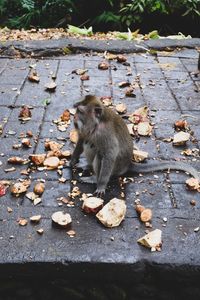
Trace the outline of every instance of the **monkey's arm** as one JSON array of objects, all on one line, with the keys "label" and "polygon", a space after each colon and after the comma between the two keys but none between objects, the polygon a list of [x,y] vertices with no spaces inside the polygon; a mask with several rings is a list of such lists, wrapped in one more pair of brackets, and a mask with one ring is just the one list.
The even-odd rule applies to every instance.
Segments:
[{"label": "monkey's arm", "polygon": [[70,165],[73,167],[78,161],[80,156],[83,151],[83,139],[81,138],[80,137],[77,143],[74,151],[71,158]]},{"label": "monkey's arm", "polygon": [[188,164],[187,163],[175,161],[176,162],[170,161],[160,161],[162,162],[157,162],[144,164],[138,163],[133,162],[129,170],[130,171],[134,173],[148,173],[157,171],[161,171],[168,170],[168,169],[182,171],[187,172],[200,181],[200,176],[197,170]]},{"label": "monkey's arm", "polygon": [[200,73],[200,54],[199,52],[198,65],[198,70]]}]

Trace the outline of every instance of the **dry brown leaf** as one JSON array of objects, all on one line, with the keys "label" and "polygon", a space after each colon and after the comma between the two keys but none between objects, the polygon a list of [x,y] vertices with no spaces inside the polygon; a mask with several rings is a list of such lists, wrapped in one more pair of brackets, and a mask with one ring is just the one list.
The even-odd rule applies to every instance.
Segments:
[{"label": "dry brown leaf", "polygon": [[116,199],[118,198],[114,198],[108,202],[96,215],[96,216],[98,219],[104,226],[109,227],[115,227],[120,225],[120,223],[124,220],[126,212],[126,205],[124,200]]},{"label": "dry brown leaf", "polygon": [[72,220],[70,214],[62,212],[63,211],[58,211],[54,213],[53,213],[51,217],[53,222],[58,225],[65,228],[69,226],[72,222]]}]

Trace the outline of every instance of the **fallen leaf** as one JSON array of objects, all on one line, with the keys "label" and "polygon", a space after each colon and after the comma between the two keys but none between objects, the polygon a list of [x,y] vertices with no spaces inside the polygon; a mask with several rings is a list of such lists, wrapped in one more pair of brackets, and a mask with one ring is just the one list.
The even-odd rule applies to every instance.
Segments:
[{"label": "fallen leaf", "polygon": [[158,229],[154,229],[156,230],[150,232],[141,238],[137,240],[138,243],[148,248],[150,248],[152,252],[155,251],[161,251],[162,243],[162,238],[161,240],[162,235],[162,231]]},{"label": "fallen leaf", "polygon": [[96,216],[98,219],[104,226],[109,227],[115,227],[120,225],[120,223],[124,220],[126,212],[126,205],[124,200],[116,199],[118,198],[114,198],[108,202],[96,215]]}]

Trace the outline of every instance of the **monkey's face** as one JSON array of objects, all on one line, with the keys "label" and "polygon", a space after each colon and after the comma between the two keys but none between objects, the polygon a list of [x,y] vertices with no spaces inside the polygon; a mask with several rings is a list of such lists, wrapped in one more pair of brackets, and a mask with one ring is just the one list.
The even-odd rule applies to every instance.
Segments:
[{"label": "monkey's face", "polygon": [[83,101],[78,103],[73,106],[77,108],[76,113],[74,117],[74,123],[76,128],[81,131],[87,131],[89,130],[90,132],[95,129],[98,124],[99,124],[102,113],[102,106],[96,103],[91,103],[84,105]]}]

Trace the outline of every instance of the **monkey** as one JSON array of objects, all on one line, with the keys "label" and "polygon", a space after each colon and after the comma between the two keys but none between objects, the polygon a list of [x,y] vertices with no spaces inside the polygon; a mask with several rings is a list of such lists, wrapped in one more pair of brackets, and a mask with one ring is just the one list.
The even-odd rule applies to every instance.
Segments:
[{"label": "monkey", "polygon": [[87,161],[88,165],[93,171],[95,175],[97,187],[95,193],[98,196],[104,196],[107,184],[112,176],[119,176],[123,175],[128,171],[132,173],[147,173],[155,171],[162,171],[170,169],[175,170],[181,170],[189,173],[194,177],[199,179],[199,175],[196,169],[188,164],[181,162],[164,161],[144,166],[145,165],[132,162],[133,148],[133,144],[132,139],[128,131],[126,124],[120,115],[116,113],[110,108],[104,106],[100,100],[100,99],[92,95],[87,95],[83,100],[74,104],[76,111],[74,118],[74,125],[78,132],[78,141],[71,158],[71,167],[74,167],[78,161],[81,154],[83,151]]}]

